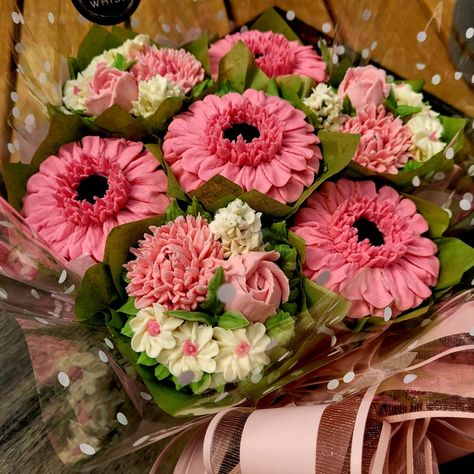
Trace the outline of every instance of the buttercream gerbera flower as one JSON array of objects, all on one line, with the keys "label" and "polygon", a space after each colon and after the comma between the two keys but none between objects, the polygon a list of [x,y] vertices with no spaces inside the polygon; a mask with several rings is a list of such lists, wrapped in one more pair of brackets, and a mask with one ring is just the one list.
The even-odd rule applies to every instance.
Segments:
[{"label": "buttercream gerbera flower", "polygon": [[252,250],[258,250],[263,244],[263,235],[261,231],[261,213],[255,211],[246,203],[239,199],[236,199],[227,206],[218,210],[215,215],[213,220],[209,225],[211,231],[217,239],[221,240],[224,250],[224,256],[247,254]]},{"label": "buttercream gerbera flower", "polygon": [[397,174],[399,169],[403,167],[409,159],[413,158],[411,137],[413,132],[399,118],[394,116],[382,106],[377,107],[372,104],[357,111],[357,115],[346,120],[340,129],[344,132],[360,134],[360,141],[358,149],[353,158],[359,164],[377,172],[383,172]]},{"label": "buttercream gerbera flower", "polygon": [[145,234],[144,239],[139,242],[139,248],[130,250],[137,257],[125,265],[130,283],[127,287],[128,294],[136,298],[135,304],[136,308],[144,308],[158,302],[169,310],[194,310],[200,302],[205,299],[209,282],[222,262],[223,254],[222,245],[214,237],[206,220],[200,216],[196,218],[188,215],[178,217],[175,221],[159,227],[150,227],[151,234]]},{"label": "buttercream gerbera flower", "polygon": [[172,332],[183,323],[183,320],[171,316],[165,315],[166,308],[159,304],[155,304],[151,307],[148,307],[140,310],[134,318],[130,320],[130,327],[133,333],[131,341],[131,348],[136,352],[145,352],[149,357],[154,358],[158,357],[162,350],[175,348],[176,342]]},{"label": "buttercream gerbera flower", "polygon": [[158,75],[165,77],[175,84],[180,86],[187,94],[193,87],[204,79],[205,72],[200,62],[190,53],[183,49],[160,48],[160,50],[154,46],[149,46],[140,51],[135,54],[134,59],[138,62],[132,67],[132,72],[138,81],[146,81]]},{"label": "buttercream gerbera flower", "polygon": [[118,225],[163,213],[170,202],[166,195],[167,179],[156,158],[144,148],[143,143],[121,139],[86,136],[79,142],[70,143],[61,147],[56,155],[50,156],[42,163],[38,172],[30,178],[27,184],[27,192],[23,201],[23,213],[28,224],[36,230],[55,252],[69,260],[85,255],[90,255],[97,260],[102,260],[107,236],[112,228]]},{"label": "buttercream gerbera flower", "polygon": [[211,374],[215,372],[216,368],[216,362],[214,358],[219,353],[219,348],[217,342],[212,339],[213,335],[213,328],[210,326],[202,325],[195,322],[185,322],[173,333],[176,341],[176,345],[173,349],[163,350],[157,358],[158,362],[167,366],[171,374],[177,377],[186,372],[192,372],[194,375],[192,382],[197,382],[203,377],[204,372]]},{"label": "buttercream gerbera flower", "polygon": [[214,176],[219,174],[238,184],[246,191],[255,189],[284,203],[296,201],[306,187],[312,184],[322,156],[317,144],[319,140],[313,132],[313,127],[306,122],[304,113],[296,109],[284,100],[250,89],[241,94],[230,93],[220,97],[210,94],[202,101],[194,102],[188,111],[179,115],[171,122],[163,144],[164,158],[170,165],[182,188],[187,192],[194,190]]},{"label": "buttercream gerbera flower", "polygon": [[418,212],[412,200],[402,198],[392,187],[385,186],[377,191],[373,181],[354,182],[342,179],[334,183],[328,182],[307,200],[307,207],[300,209],[296,217],[295,226],[292,230],[306,240],[307,250],[304,273],[315,281],[322,272],[329,272],[329,278],[326,287],[341,294],[353,303],[349,315],[356,318],[369,315],[383,316],[385,308],[390,307],[393,315],[415,307],[432,294],[430,288],[436,284],[439,271],[439,262],[435,255],[438,247],[430,240],[422,236],[428,229],[428,224]]},{"label": "buttercream gerbera flower", "polygon": [[233,382],[238,380],[242,380],[251,373],[260,372],[270,361],[266,351],[271,341],[266,334],[266,329],[264,325],[260,323],[250,324],[246,329],[228,330],[218,327],[214,327],[214,336],[219,346],[219,352],[216,358],[217,366],[216,373],[222,373],[226,382]]},{"label": "buttercream gerbera flower", "polygon": [[441,139],[444,129],[438,117],[439,114],[430,110],[426,110],[413,116],[407,123],[407,127],[409,127],[413,134],[412,138],[413,144],[413,149],[415,153],[414,159],[422,162],[426,161],[436,154],[443,150],[446,145]]},{"label": "buttercream gerbera flower", "polygon": [[211,45],[209,52],[212,75],[216,78],[218,74],[219,63],[222,57],[240,40],[246,45],[255,57],[257,64],[267,76],[272,77],[291,75],[298,75],[310,77],[318,83],[327,81],[325,61],[315,52],[311,46],[303,46],[299,42],[288,40],[283,34],[253,30],[242,33],[236,33],[228,35]]}]

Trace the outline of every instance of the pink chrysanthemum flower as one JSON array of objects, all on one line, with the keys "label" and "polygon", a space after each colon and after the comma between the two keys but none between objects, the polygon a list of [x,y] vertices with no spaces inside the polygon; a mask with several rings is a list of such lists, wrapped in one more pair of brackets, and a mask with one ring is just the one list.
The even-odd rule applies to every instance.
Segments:
[{"label": "pink chrysanthemum flower", "polygon": [[39,172],[31,177],[27,184],[27,192],[23,202],[23,213],[26,220],[57,253],[69,260],[85,255],[90,255],[97,260],[102,260],[107,236],[113,227],[118,225],[163,213],[170,202],[166,194],[167,186],[167,179],[154,156],[144,149],[143,143],[121,139],[86,136],[80,142],[70,143],[61,147],[56,155],[52,155],[41,164]]},{"label": "pink chrysanthemum flower", "polygon": [[179,115],[171,122],[163,144],[164,157],[170,165],[182,188],[187,192],[194,190],[214,176],[219,174],[238,184],[246,191],[255,189],[284,203],[296,201],[306,187],[312,184],[322,156],[317,144],[319,140],[313,132],[313,127],[306,122],[304,113],[291,106],[287,101],[250,89],[242,94],[230,93],[220,97],[211,94],[203,100],[192,104],[188,111]]},{"label": "pink chrysanthemum flower", "polygon": [[371,315],[383,317],[385,308],[389,307],[394,315],[417,306],[432,294],[430,288],[436,284],[439,271],[439,261],[435,256],[438,247],[430,240],[421,235],[428,230],[427,222],[416,210],[415,204],[411,200],[402,198],[393,188],[386,186],[377,191],[373,181],[352,182],[345,178],[334,183],[326,182],[320,190],[309,198],[305,208],[300,209],[296,217],[295,226],[292,230],[306,240],[307,252],[304,273],[314,281],[323,273],[330,274],[326,287],[341,294],[353,303],[349,315],[355,318]]},{"label": "pink chrysanthemum flower", "polygon": [[165,77],[175,84],[181,86],[185,93],[189,92],[193,87],[204,79],[205,72],[200,62],[190,53],[182,49],[161,48],[159,49],[154,46],[150,46],[141,51],[136,53],[133,59],[138,62],[132,67],[132,72],[138,81],[146,81],[158,75]]},{"label": "pink chrysanthemum flower", "polygon": [[125,265],[130,283],[127,287],[128,294],[136,298],[135,304],[137,308],[144,308],[156,303],[162,304],[168,310],[193,310],[205,299],[209,282],[222,262],[223,256],[223,247],[214,237],[209,228],[207,221],[200,216],[196,218],[189,215],[178,217],[175,221],[159,227],[150,227],[152,235],[146,233],[143,240],[139,241],[139,249],[130,249],[136,258]]},{"label": "pink chrysanthemum flower", "polygon": [[253,30],[242,33],[237,33],[228,35],[211,45],[209,52],[212,75],[216,78],[218,74],[219,60],[240,40],[246,45],[255,57],[257,64],[269,78],[288,75],[298,75],[310,77],[318,83],[327,81],[326,66],[324,60],[309,46],[304,46],[297,42],[288,40],[283,34]]},{"label": "pink chrysanthemum flower", "polygon": [[395,117],[382,106],[377,107],[372,104],[362,109],[357,111],[357,115],[344,122],[341,128],[342,132],[361,134],[359,146],[353,159],[359,164],[377,172],[383,172],[397,174],[399,169],[403,167],[409,159],[413,158],[412,147],[412,132],[399,118]]}]

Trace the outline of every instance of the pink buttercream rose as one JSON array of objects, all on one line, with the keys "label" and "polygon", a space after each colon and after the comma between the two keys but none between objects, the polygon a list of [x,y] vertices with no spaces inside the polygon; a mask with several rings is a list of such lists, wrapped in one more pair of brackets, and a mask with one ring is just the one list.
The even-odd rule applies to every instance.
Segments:
[{"label": "pink buttercream rose", "polygon": [[347,95],[351,101],[353,107],[356,109],[362,108],[369,104],[380,105],[389,94],[390,88],[386,81],[386,72],[373,66],[369,65],[370,66],[349,68],[346,73],[343,80],[340,85],[338,91],[338,96],[342,99]]},{"label": "pink buttercream rose", "polygon": [[233,286],[235,293],[230,302],[226,303],[226,310],[239,311],[249,320],[253,322],[263,322],[269,317],[275,314],[280,305],[288,300],[289,294],[289,282],[283,271],[274,263],[279,257],[278,252],[253,252],[232,257],[224,263],[224,268],[227,282]]},{"label": "pink buttercream rose", "polygon": [[86,107],[86,112],[91,115],[98,115],[117,103],[124,110],[129,111],[132,106],[132,102],[138,100],[138,88],[137,81],[131,73],[114,68],[109,67],[104,63],[100,63],[97,67],[96,71],[89,85],[89,96],[85,103]]}]

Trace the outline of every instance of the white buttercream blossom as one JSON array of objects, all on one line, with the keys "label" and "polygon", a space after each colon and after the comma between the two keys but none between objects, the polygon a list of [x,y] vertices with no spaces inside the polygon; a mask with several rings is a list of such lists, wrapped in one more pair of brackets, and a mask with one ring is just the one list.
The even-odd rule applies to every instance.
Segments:
[{"label": "white buttercream blossom", "polygon": [[86,108],[85,104],[86,100],[89,96],[88,83],[89,81],[80,73],[77,78],[72,80],[68,80],[64,85],[63,94],[63,101],[65,105],[68,109],[80,112],[84,112]]},{"label": "white buttercream blossom", "polygon": [[415,153],[415,159],[422,162],[426,161],[439,152],[445,147],[445,143],[441,139],[443,132],[443,127],[438,117],[439,114],[433,111],[428,110],[421,113],[414,115],[406,124],[411,130],[413,134],[412,138],[413,144],[413,149]]},{"label": "white buttercream blossom", "polygon": [[335,91],[329,86],[323,83],[319,83],[313,90],[311,95],[304,100],[304,102],[317,116],[319,127],[320,129],[333,130],[337,129],[343,119],[342,114],[342,102]]},{"label": "white buttercream blossom", "polygon": [[415,107],[421,107],[422,111],[427,110],[431,107],[423,102],[423,94],[414,91],[410,85],[406,83],[393,83],[392,88],[398,105],[405,105]]},{"label": "white buttercream blossom", "polygon": [[159,304],[154,304],[153,306],[142,309],[138,313],[129,323],[133,333],[131,344],[132,349],[136,352],[145,352],[149,357],[154,358],[158,357],[162,351],[174,348],[176,343],[173,333],[183,322],[183,320],[173,317],[165,315],[166,308]]},{"label": "white buttercream blossom", "polygon": [[247,328],[234,330],[228,330],[218,327],[214,327],[214,336],[219,346],[219,353],[216,358],[217,363],[216,374],[222,374],[225,382],[233,382],[238,380],[242,380],[250,374],[259,372],[271,361],[265,352],[271,341],[267,335],[265,326],[261,323],[254,324],[250,324]]},{"label": "white buttercream blossom", "polygon": [[150,43],[150,39],[148,35],[137,35],[135,38],[127,40],[119,47],[108,50],[93,58],[89,65],[83,71],[79,73],[77,78],[66,81],[64,85],[63,94],[63,102],[68,109],[82,112],[86,109],[85,102],[89,95],[88,84],[94,75],[99,64],[104,63],[108,66],[112,66],[118,53],[129,61],[133,60],[134,53],[141,51],[145,45]]},{"label": "white buttercream blossom", "polygon": [[213,220],[209,225],[211,231],[217,239],[220,239],[223,245],[225,257],[236,255],[246,254],[253,250],[260,249],[263,243],[263,238],[261,230],[261,213],[255,211],[246,203],[239,199],[235,199],[227,207],[219,209],[216,213]]},{"label": "white buttercream blossom", "polygon": [[137,101],[132,102],[131,114],[144,117],[148,117],[156,112],[163,101],[169,97],[173,97],[184,96],[184,91],[180,86],[175,84],[165,77],[158,75],[146,81],[139,82],[138,87],[139,92]]},{"label": "white buttercream blossom", "polygon": [[192,372],[194,375],[192,382],[196,382],[203,378],[204,372],[211,374],[215,372],[216,368],[216,362],[214,358],[218,354],[219,350],[217,342],[212,339],[213,335],[213,327],[199,324],[196,322],[185,322],[174,333],[176,344],[174,348],[169,350],[163,350],[158,357],[158,362],[167,366],[172,375],[178,377],[185,372]]}]

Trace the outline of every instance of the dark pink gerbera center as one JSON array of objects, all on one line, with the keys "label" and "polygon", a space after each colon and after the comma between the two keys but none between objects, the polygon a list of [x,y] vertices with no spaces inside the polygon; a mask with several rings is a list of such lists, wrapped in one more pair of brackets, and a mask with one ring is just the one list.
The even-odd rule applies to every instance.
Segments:
[{"label": "dark pink gerbera center", "polygon": [[334,247],[343,255],[348,262],[357,262],[359,266],[376,267],[384,267],[403,256],[407,249],[406,243],[411,237],[406,221],[398,218],[398,213],[395,204],[389,200],[381,201],[374,197],[361,196],[357,201],[348,200],[339,205],[333,214],[331,227],[328,229],[328,233],[334,243]]},{"label": "dark pink gerbera center", "polygon": [[70,221],[76,224],[100,224],[115,215],[127,204],[129,185],[124,173],[118,164],[105,157],[98,159],[84,154],[80,160],[68,163],[66,171],[57,177],[58,185],[58,192],[56,197],[59,207],[63,209],[65,217]]},{"label": "dark pink gerbera center", "polygon": [[272,160],[281,147],[283,135],[283,129],[277,118],[270,114],[264,109],[256,107],[248,100],[243,100],[239,105],[230,105],[222,112],[216,115],[209,120],[207,128],[207,145],[209,152],[228,162],[243,166],[248,165],[255,166]]}]

